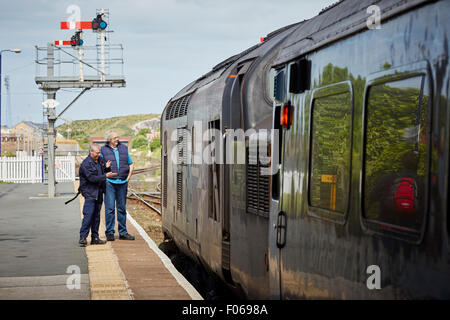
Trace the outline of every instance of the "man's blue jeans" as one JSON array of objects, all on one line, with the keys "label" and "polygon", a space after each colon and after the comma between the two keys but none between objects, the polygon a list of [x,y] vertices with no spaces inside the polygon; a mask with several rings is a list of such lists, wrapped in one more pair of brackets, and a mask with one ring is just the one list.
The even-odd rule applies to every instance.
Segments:
[{"label": "man's blue jeans", "polygon": [[117,213],[118,229],[119,235],[127,235],[126,222],[126,199],[127,193],[128,183],[116,184],[106,181],[105,208],[105,220],[106,228],[105,235],[114,235],[115,219],[115,208],[117,204]]},{"label": "man's blue jeans", "polygon": [[88,235],[91,229],[91,239],[98,239],[99,237],[98,233],[100,221],[100,211],[102,206],[103,200],[102,198],[103,194],[99,193],[98,201],[92,198],[86,198],[84,202],[83,211],[84,216],[82,221],[82,225],[80,229],[80,238],[86,239]]}]

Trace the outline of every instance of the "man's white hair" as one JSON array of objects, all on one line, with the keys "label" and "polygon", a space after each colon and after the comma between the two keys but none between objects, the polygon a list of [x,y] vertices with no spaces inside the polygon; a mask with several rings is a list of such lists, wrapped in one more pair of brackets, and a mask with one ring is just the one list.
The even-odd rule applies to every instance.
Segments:
[{"label": "man's white hair", "polygon": [[117,132],[113,131],[109,131],[111,132],[107,132],[105,139],[108,141],[106,142],[110,142],[111,141],[113,136],[118,135]]}]

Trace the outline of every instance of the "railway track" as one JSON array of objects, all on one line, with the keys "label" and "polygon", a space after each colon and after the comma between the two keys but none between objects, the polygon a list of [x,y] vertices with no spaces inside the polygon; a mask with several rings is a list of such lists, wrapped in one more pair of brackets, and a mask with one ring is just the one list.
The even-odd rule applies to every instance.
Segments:
[{"label": "railway track", "polygon": [[[207,272],[197,263],[178,249],[173,241],[169,241],[165,240],[158,246],[170,259],[176,268],[198,291],[206,300],[220,300],[239,299],[216,277]],[[156,191],[139,191],[129,187],[127,198],[141,204],[150,209],[160,216],[162,212],[158,209],[161,205],[161,182],[156,187]],[[151,211],[147,214],[151,215]],[[147,231],[149,235],[151,231]]]},{"label": "railway track", "polygon": [[153,205],[161,205],[161,197],[159,193],[155,192],[151,193],[147,192],[138,192],[130,188],[128,188],[128,193],[127,198],[140,201],[141,202],[161,216],[161,211]]},{"label": "railway track", "polygon": [[161,165],[157,165],[153,166],[144,168],[135,169],[133,172],[133,176],[135,174],[140,174],[150,172],[157,170],[161,168]]}]

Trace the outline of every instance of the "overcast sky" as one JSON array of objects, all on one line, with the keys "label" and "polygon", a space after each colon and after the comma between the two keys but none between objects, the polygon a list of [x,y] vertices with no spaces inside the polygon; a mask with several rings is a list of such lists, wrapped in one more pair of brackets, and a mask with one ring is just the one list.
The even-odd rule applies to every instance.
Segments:
[{"label": "overcast sky", "polygon": [[[35,83],[36,70],[34,45],[43,46],[55,40],[69,40],[74,31],[70,30],[60,30],[60,22],[68,19],[71,14],[66,12],[70,5],[75,5],[80,8],[82,21],[90,21],[94,18],[96,9],[107,8],[110,12],[110,23],[107,30],[114,30],[109,39],[111,43],[123,44],[124,74],[127,84],[125,88],[89,90],[64,114],[64,118],[75,120],[101,118],[142,113],[161,113],[168,100],[187,84],[209,71],[217,63],[258,43],[260,38],[281,27],[315,16],[323,8],[337,0],[208,0],[111,0],[107,1],[87,0],[76,1],[36,0],[0,0],[0,49],[20,48],[23,52],[19,54],[7,52],[2,53],[2,125],[6,125],[6,111],[8,104],[4,79],[7,74],[10,80],[11,122],[7,123],[10,127],[23,120],[42,122],[42,102],[46,99]],[[77,96],[79,89],[58,90],[55,99],[61,103],[57,108],[58,113]],[[84,34],[85,45],[95,45],[96,39],[92,30],[86,30]],[[61,75],[72,75],[76,70],[66,68]],[[76,56],[76,51],[69,46],[66,50]],[[40,71],[43,76],[45,71],[42,67]],[[64,123],[58,120],[57,125]]]}]

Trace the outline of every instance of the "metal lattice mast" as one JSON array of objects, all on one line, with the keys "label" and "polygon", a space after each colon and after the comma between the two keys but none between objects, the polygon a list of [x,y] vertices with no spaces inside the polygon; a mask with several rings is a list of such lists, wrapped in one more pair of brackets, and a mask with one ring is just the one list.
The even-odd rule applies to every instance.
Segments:
[{"label": "metal lattice mast", "polygon": [[[125,87],[126,83],[123,74],[123,50],[122,45],[110,45],[106,35],[111,31],[106,31],[107,23],[102,17],[109,18],[109,9],[100,9],[92,21],[81,21],[61,22],[61,29],[72,30],[77,30],[70,40],[56,40],[55,44],[49,43],[46,48],[36,47],[36,60],[37,68],[35,81],[48,97],[44,103],[48,124],[47,136],[48,140],[48,197],[52,199],[55,195],[55,123],[79,97],[91,88],[112,88]],[[78,88],[82,90],[74,100],[57,115],[55,107],[59,104],[55,99],[57,90],[63,88]],[[82,29],[92,29],[97,35],[97,46],[85,46],[82,37]],[[122,73],[110,75],[110,63],[122,65]],[[73,66],[72,76],[62,76],[66,65]],[[110,54],[111,47],[120,52],[120,58],[111,59]],[[46,65],[47,69],[46,77],[39,75],[39,65]],[[59,46],[69,45],[78,52],[72,54]],[[96,53],[96,59],[89,58],[89,53]],[[46,53],[46,57],[41,59],[39,55],[42,51]],[[69,59],[60,58],[62,53],[71,58]],[[55,75],[55,64],[58,68],[58,76]],[[55,59],[55,48],[59,58]],[[92,76],[92,69],[96,72],[96,76]]]}]

